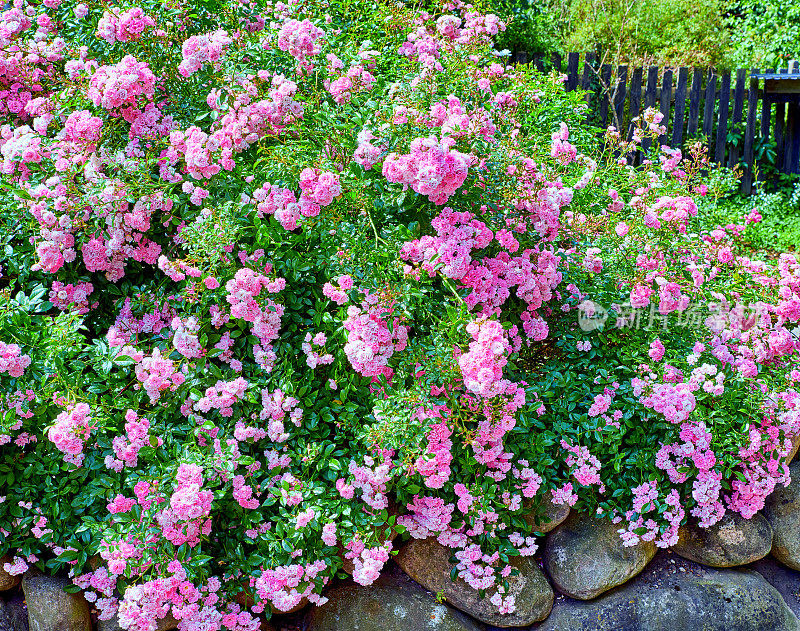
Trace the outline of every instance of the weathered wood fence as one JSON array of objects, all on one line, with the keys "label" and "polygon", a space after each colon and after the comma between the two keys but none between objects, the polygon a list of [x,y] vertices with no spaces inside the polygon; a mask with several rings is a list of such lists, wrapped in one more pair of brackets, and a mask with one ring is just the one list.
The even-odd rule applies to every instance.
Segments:
[{"label": "weathered wood fence", "polygon": [[[556,53],[548,57],[517,52],[514,57],[517,63],[532,63],[543,72],[556,69],[566,75],[566,90],[584,89],[589,93],[589,121],[603,127],[613,125],[631,137],[634,119],[647,107],[656,107],[664,116],[662,123],[668,130],[659,142],[680,148],[686,140],[704,137],[707,143],[709,160],[731,167],[740,165],[743,172],[741,191],[745,194],[752,193],[756,173],[762,182],[771,173],[775,178],[781,173],[800,173],[800,69],[796,60],[786,68],[776,70],[742,69],[720,73],[688,68],[631,68],[600,63],[594,54],[569,53],[565,58]],[[774,85],[793,85],[788,93],[776,93]],[[797,80],[777,81],[763,76],[774,74]]]}]

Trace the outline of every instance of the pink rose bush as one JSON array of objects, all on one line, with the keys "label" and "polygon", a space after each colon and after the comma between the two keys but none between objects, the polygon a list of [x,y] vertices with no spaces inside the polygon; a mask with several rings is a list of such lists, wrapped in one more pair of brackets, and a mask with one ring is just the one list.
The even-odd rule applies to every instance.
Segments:
[{"label": "pink rose bush", "polygon": [[[145,31],[155,27],[156,23],[154,19],[148,15],[139,7],[134,7],[117,14],[113,13],[106,10],[98,22],[97,35],[109,43],[134,41],[140,38]],[[83,8],[79,12],[76,6],[76,14],[83,13]]]},{"label": "pink rose bush", "polygon": [[63,453],[65,461],[80,466],[84,460],[83,449],[93,427],[89,406],[85,403],[79,403],[58,415],[54,424],[48,431],[47,436],[57,449]]},{"label": "pink rose bush", "polygon": [[20,347],[16,344],[7,344],[4,342],[0,342],[0,373],[5,373],[14,378],[18,378],[22,376],[26,368],[30,365],[31,361],[30,356],[22,353]]},{"label": "pink rose bush", "polygon": [[[534,555],[540,540],[523,516],[542,499],[611,519],[627,546],[645,540],[669,548],[688,519],[710,527],[731,511],[749,519],[790,475],[785,462],[799,436],[800,262],[791,253],[764,260],[746,246],[759,212],[727,225],[716,225],[707,206],[735,178],[710,167],[700,147],[659,147],[660,114],[648,109],[629,140],[610,129],[601,147],[585,124],[579,93],[565,93],[559,79],[514,66],[492,45],[504,22],[457,1],[429,12],[356,3],[372,20],[353,30],[339,6],[302,2],[257,7],[233,2],[215,14],[193,4],[122,6],[16,0],[0,16],[0,481],[7,485],[0,507],[0,552],[11,554],[10,572],[30,568],[67,573],[103,618],[133,631],[152,631],[158,620],[172,614],[181,629],[252,631],[271,614],[325,601],[324,588],[349,571],[361,586],[374,583],[404,538],[434,538],[453,552],[454,572],[504,614],[519,606],[502,585],[512,572],[509,557]],[[652,146],[642,167],[630,168],[645,139]]]}]

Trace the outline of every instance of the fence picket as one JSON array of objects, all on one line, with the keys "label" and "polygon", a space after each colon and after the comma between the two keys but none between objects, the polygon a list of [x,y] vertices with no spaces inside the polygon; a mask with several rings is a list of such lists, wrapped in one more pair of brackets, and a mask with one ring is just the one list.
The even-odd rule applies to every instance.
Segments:
[{"label": "fence picket", "polygon": [[690,101],[689,110],[689,116],[687,130],[687,137],[692,137],[697,134],[699,115],[700,100],[702,85],[702,70],[694,70],[692,83],[689,100]]},{"label": "fence picket", "polygon": [[612,66],[608,64],[604,64],[601,69],[601,84],[603,92],[601,97],[600,114],[601,126],[605,128],[607,125],[608,119],[609,97],[609,92],[612,70]]},{"label": "fence picket", "polygon": [[727,71],[722,74],[719,101],[719,109],[718,122],[716,136],[716,145],[713,158],[714,162],[718,164],[724,164],[725,149],[727,140],[727,130],[729,111],[729,102],[731,82],[731,73]]},{"label": "fence picket", "polygon": [[[753,162],[754,154],[754,143],[758,100],[759,92],[759,80],[751,78],[747,98],[748,107],[744,140],[743,157],[745,163],[745,167],[741,183],[741,190],[742,194],[749,195],[752,190],[752,183],[754,168]],[[757,74],[760,69],[752,69],[750,74]]]},{"label": "fence picket", "polygon": [[[776,102],[775,107],[774,141],[776,146],[776,167],[779,172],[783,172],[785,163],[784,146],[785,137],[786,107],[786,103]],[[782,68],[778,71],[782,74],[787,74],[790,68]]]},{"label": "fence picket", "polygon": [[614,101],[615,125],[621,133],[624,129],[624,106],[626,98],[626,84],[627,80],[628,66],[619,66],[617,72],[617,86]]},{"label": "fence picket", "polygon": [[596,56],[594,53],[587,53],[585,57],[585,61],[582,79],[581,84],[582,89],[587,90],[590,88],[591,77],[593,73],[593,66]]},{"label": "fence picket", "polygon": [[672,142],[672,147],[678,147],[682,144],[685,109],[687,84],[688,80],[688,68],[683,67],[679,69],[677,85],[675,96],[675,110],[673,127]]},{"label": "fence picket", "polygon": [[[658,67],[650,66],[648,72],[647,83],[645,93],[645,101],[644,105],[645,109],[654,107],[656,99],[658,76]],[[649,150],[651,142],[650,138],[645,137],[642,141],[642,150],[645,154]]]},{"label": "fence picket", "polygon": [[[787,109],[787,121],[791,121],[791,124],[786,123],[790,128],[787,133],[784,149],[785,171],[793,173],[800,173],[800,104],[796,101],[788,104]],[[790,70],[790,74],[796,74],[800,73],[797,61],[793,61]]]},{"label": "fence picket", "polygon": [[788,162],[785,166],[785,170],[790,173],[800,173],[800,106],[796,103],[790,103],[787,109],[787,116],[792,122],[790,130],[785,147],[785,157]]},{"label": "fence picket", "polygon": [[566,91],[571,91],[576,90],[578,83],[579,53],[573,52],[568,54]]},{"label": "fence picket", "polygon": [[562,63],[562,57],[558,52],[554,52],[551,57],[553,68],[554,71],[561,73]]},{"label": "fence picket", "polygon": [[630,140],[632,136],[634,127],[634,119],[640,115],[640,111],[642,84],[643,68],[635,68],[632,74],[630,85],[630,93],[628,119],[629,121],[626,139]]},{"label": "fence picket", "polygon": [[[770,135],[771,113],[773,102],[768,96],[765,91],[762,98],[761,118],[760,137],[765,140],[769,139]],[[763,171],[759,173],[759,180],[763,181],[765,178],[765,174]],[[766,73],[774,73],[775,69],[768,69],[763,71]]]},{"label": "fence picket", "polygon": [[717,77],[710,69],[708,73],[705,95],[702,134],[706,137],[707,146],[709,150],[709,157],[712,154],[714,145],[712,136],[713,130],[713,119],[716,96],[716,89]]},{"label": "fence picket", "polygon": [[[734,94],[732,122],[735,128],[742,122],[743,110],[745,95],[745,82],[747,73],[746,69],[738,69],[736,75],[736,81]],[[731,169],[739,163],[739,147],[735,145],[730,148],[728,165]]]},{"label": "fence picket", "polygon": [[[669,129],[670,115],[670,108],[672,93],[672,79],[673,71],[669,69],[664,72],[661,92],[660,105],[659,110],[663,116],[662,123],[665,128]],[[666,143],[666,131],[665,134],[659,137],[659,144],[662,145]]]}]

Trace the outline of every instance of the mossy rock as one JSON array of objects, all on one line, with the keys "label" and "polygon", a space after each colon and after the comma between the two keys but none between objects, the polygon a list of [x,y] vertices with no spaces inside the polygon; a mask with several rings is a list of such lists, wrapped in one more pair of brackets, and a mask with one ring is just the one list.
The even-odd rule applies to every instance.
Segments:
[{"label": "mossy rock", "polygon": [[642,571],[656,553],[656,546],[651,542],[641,542],[633,546],[624,546],[616,525],[607,520],[573,512],[567,520],[547,536],[543,556],[545,568],[555,586],[564,594],[576,599],[585,600],[591,599],[627,581]]},{"label": "mossy rock", "polygon": [[500,627],[514,627],[525,626],[544,619],[549,614],[554,598],[554,592],[533,557],[512,557],[511,564],[520,574],[508,577],[508,594],[514,596],[516,609],[512,614],[501,614],[489,600],[490,592],[482,599],[478,592],[462,579],[452,580],[450,558],[453,551],[437,542],[434,537],[422,540],[412,540],[401,549],[395,561],[408,575],[431,592],[441,593],[449,604],[483,622]]},{"label": "mossy rock", "polygon": [[733,567],[753,562],[768,555],[773,544],[773,530],[765,517],[758,513],[748,520],[737,513],[727,512],[719,522],[707,528],[701,528],[695,521],[679,528],[677,544],[672,547],[673,551],[684,558],[713,567]]}]

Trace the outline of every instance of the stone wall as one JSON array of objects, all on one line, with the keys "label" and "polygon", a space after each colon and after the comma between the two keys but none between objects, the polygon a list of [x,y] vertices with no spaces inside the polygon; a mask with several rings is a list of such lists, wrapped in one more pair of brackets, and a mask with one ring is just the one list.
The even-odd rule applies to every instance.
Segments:
[{"label": "stone wall", "polygon": [[[707,631],[800,631],[800,462],[792,465],[792,484],[773,493],[763,511],[748,519],[731,513],[707,530],[690,523],[680,529],[678,542],[671,550],[659,551],[651,542],[624,547],[613,523],[551,506],[532,511],[530,519],[541,535],[537,556],[514,559],[517,574],[508,578],[509,592],[515,596],[516,612],[503,616],[464,581],[451,581],[450,551],[432,539],[407,541],[376,584],[365,588],[350,581],[332,585],[326,593],[329,603],[262,623],[264,631],[496,631],[501,628],[519,628],[531,631],[678,631],[700,629]],[[62,591],[68,580],[27,573],[24,577],[11,576],[0,570],[0,631],[117,631],[116,621],[98,621],[82,596]],[[177,627],[176,620],[159,620],[158,631]]]}]

